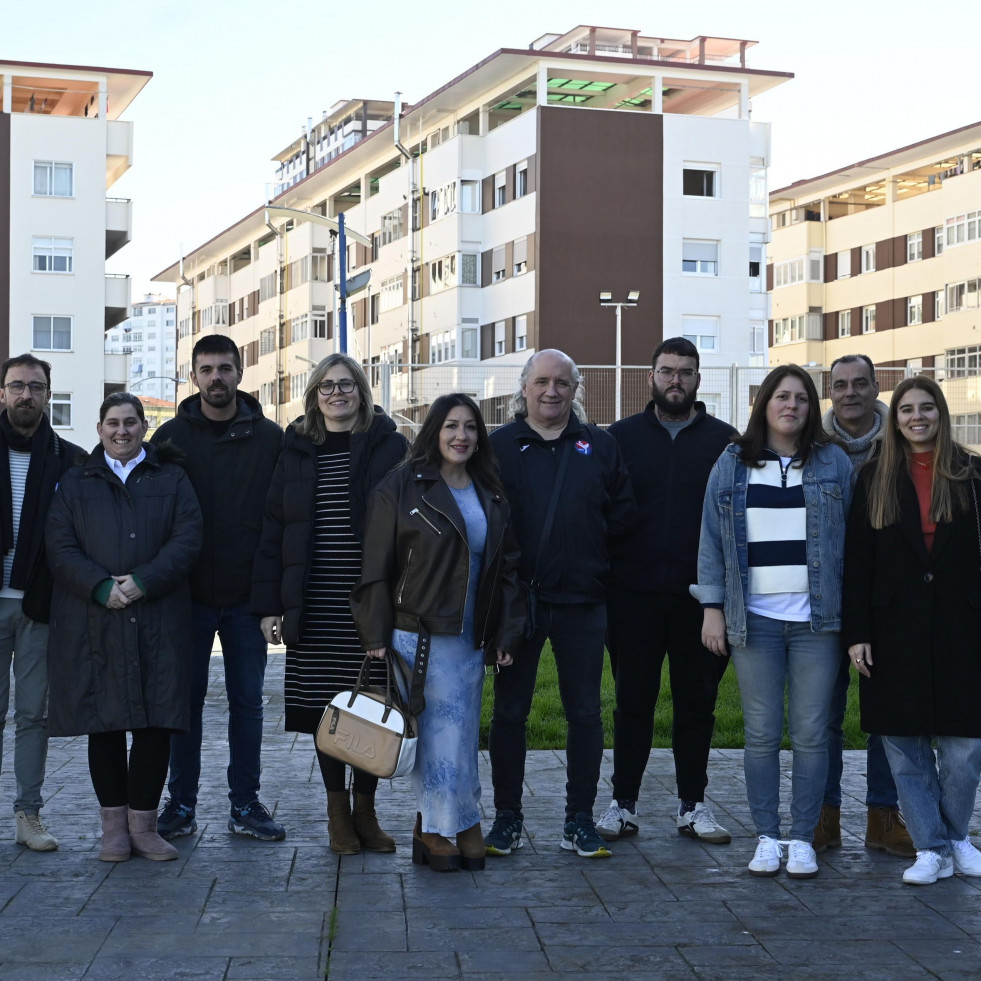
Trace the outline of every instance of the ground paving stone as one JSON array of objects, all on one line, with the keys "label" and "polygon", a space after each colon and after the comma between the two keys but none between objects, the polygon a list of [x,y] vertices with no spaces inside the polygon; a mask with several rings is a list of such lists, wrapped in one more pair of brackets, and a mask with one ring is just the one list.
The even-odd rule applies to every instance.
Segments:
[{"label": "ground paving stone", "polygon": [[[398,841],[395,855],[336,856],[327,847],[324,795],[310,737],[282,732],[282,652],[270,653],[261,797],[288,829],[285,842],[258,842],[228,833],[226,715],[220,657],[212,660],[196,834],[176,840],[178,861],[156,864],[137,859],[118,865],[97,862],[100,816],[88,776],[85,738],[51,740],[44,818],[62,845],[56,853],[34,854],[13,843],[13,819],[0,825],[0,981],[111,981],[115,979],[316,979],[375,981],[596,979],[740,981],[778,976],[795,981],[861,976],[864,981],[976,981],[981,975],[981,880],[958,877],[918,890],[902,885],[901,874],[908,862],[864,849],[864,753],[846,752],[842,816],[843,846],[820,855],[821,874],[816,880],[754,879],[744,869],[756,845],[746,802],[740,751],[713,750],[708,797],[717,817],[734,835],[730,846],[709,846],[679,836],[674,819],[674,768],[670,750],[653,751],[640,803],[640,836],[612,844],[613,859],[587,862],[559,847],[564,810],[565,756],[560,750],[529,753],[525,790],[526,844],[511,857],[488,860],[486,872],[439,875],[411,863],[411,829],[416,808],[409,780],[383,781],[378,792],[379,821]],[[12,800],[13,725],[8,719],[0,779],[0,800]],[[609,801],[612,755],[604,756],[597,810]],[[485,818],[492,818],[489,759],[481,754]],[[781,757],[784,801],[789,798],[790,755]],[[34,926],[43,910],[43,938]]]}]

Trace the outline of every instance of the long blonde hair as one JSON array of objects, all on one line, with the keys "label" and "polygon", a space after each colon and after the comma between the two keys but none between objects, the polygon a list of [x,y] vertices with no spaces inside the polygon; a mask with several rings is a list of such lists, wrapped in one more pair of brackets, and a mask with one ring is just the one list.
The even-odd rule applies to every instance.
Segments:
[{"label": "long blonde hair", "polygon": [[973,455],[953,438],[949,409],[940,386],[930,377],[920,375],[902,380],[894,390],[890,404],[889,416],[882,442],[882,451],[870,481],[868,508],[870,524],[877,530],[899,522],[901,514],[899,492],[900,474],[909,472],[912,448],[899,429],[897,414],[900,403],[910,390],[917,389],[927,393],[938,407],[939,423],[933,453],[932,489],[929,516],[930,521],[950,523],[957,512],[963,512],[967,506],[967,481],[971,478]]}]

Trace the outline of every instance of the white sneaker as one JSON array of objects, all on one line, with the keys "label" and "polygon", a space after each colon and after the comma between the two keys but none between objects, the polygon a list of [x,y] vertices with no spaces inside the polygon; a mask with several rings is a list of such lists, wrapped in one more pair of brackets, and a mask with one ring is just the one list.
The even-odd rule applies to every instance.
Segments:
[{"label": "white sneaker", "polygon": [[679,833],[705,842],[723,844],[731,842],[731,834],[717,822],[710,808],[702,802],[697,802],[693,810],[682,813],[677,816],[676,822]]},{"label": "white sneaker", "polygon": [[619,805],[615,798],[603,813],[596,825],[596,829],[604,840],[613,841],[636,835],[639,829],[636,810],[632,811]]},{"label": "white sneaker", "polygon": [[951,841],[953,867],[955,873],[970,876],[981,876],[981,852],[966,838],[962,841]]},{"label": "white sneaker", "polygon": [[774,876],[779,873],[783,852],[781,842],[767,836],[760,836],[754,857],[748,865],[748,869],[751,875],[758,876]]},{"label": "white sneaker", "polygon": [[16,811],[16,842],[25,845],[32,851],[51,851],[58,849],[58,842],[43,825],[38,814],[28,814],[23,811]]},{"label": "white sneaker", "polygon": [[788,857],[786,865],[786,870],[788,877],[801,879],[817,877],[819,870],[814,849],[808,841],[790,840],[788,847]]},{"label": "white sneaker", "polygon": [[915,864],[906,870],[903,875],[903,882],[907,884],[922,885],[935,883],[939,879],[950,878],[954,873],[954,865],[952,856],[942,856],[933,850],[918,850]]}]

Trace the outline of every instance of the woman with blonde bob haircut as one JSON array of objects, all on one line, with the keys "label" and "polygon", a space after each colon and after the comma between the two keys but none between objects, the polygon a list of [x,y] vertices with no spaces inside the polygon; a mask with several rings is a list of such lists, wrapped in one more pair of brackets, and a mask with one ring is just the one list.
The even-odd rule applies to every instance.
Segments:
[{"label": "woman with blonde bob haircut", "polygon": [[[327,704],[337,692],[354,686],[364,657],[349,607],[349,591],[361,573],[366,501],[372,488],[403,459],[408,445],[390,417],[373,404],[370,387],[360,364],[345,354],[331,354],[313,369],[304,396],[304,414],[288,427],[266,502],[262,536],[253,567],[252,611],[261,617],[261,627],[268,642],[287,644],[285,678],[286,730],[314,734]],[[377,779],[358,769],[353,770],[353,810],[344,763],[316,751],[328,799],[328,833],[332,852],[395,851],[395,841],[381,830],[375,817],[374,800]],[[371,679],[376,684],[384,681],[384,665],[380,662]]]},{"label": "woman with blonde bob haircut", "polygon": [[949,410],[940,386],[930,378],[919,376],[902,380],[893,392],[882,454],[861,469],[846,535],[842,639],[860,679],[861,724],[864,731],[881,735],[906,823],[917,852],[916,863],[904,872],[904,883],[923,886],[955,874],[981,877],[981,855],[967,838],[981,771],[981,718],[976,699],[981,686],[981,515],[978,508],[980,460],[953,439]]}]

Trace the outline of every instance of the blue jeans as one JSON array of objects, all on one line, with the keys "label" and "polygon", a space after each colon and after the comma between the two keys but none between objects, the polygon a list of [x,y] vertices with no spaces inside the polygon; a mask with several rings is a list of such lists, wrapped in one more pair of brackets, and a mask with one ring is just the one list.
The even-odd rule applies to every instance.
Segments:
[{"label": "blue jeans", "polygon": [[233,806],[241,807],[257,799],[260,786],[260,764],[263,718],[263,687],[268,648],[259,626],[259,618],[250,612],[248,602],[229,607],[216,607],[194,602],[192,606],[192,642],[191,719],[189,732],[173,734],[171,741],[169,794],[172,798],[190,806],[196,805],[201,771],[202,716],[207,687],[211,654],[216,632],[221,642],[229,711],[228,731],[229,761],[227,772],[230,800]]},{"label": "blue jeans", "polygon": [[[843,723],[846,712],[851,662],[847,655],[843,653],[836,679],[831,704],[831,716],[828,729],[828,775],[824,795],[824,804],[836,807],[841,807],[841,780],[843,769]],[[896,808],[899,802],[895,785],[880,735],[869,734],[867,741],[867,758],[866,769],[867,783],[866,806]]]},{"label": "blue jeans", "polygon": [[928,736],[881,736],[896,784],[903,815],[916,850],[931,850],[946,856],[951,852],[950,842],[967,839],[981,772],[981,738],[935,736],[936,758]]},{"label": "blue jeans", "polygon": [[12,661],[15,685],[14,708],[15,739],[14,746],[14,770],[16,787],[15,812],[22,810],[29,814],[37,814],[42,805],[41,789],[44,780],[48,742],[46,719],[48,691],[47,658],[48,626],[31,620],[23,614],[21,599],[0,598],[0,726],[0,753],[2,753],[3,721],[9,706],[10,675]]},{"label": "blue jeans", "polygon": [[787,688],[789,727],[793,755],[790,839],[810,842],[819,819],[827,771],[827,734],[830,698],[840,659],[839,634],[835,632],[813,632],[810,623],[774,620],[747,611],[747,646],[733,648],[732,655],[740,690],[745,732],[744,767],[750,811],[758,834],[780,839],[779,793],[780,777],[779,753],[784,721],[784,693]]},{"label": "blue jeans", "polygon": [[522,795],[526,750],[526,725],[534,694],[540,655],[546,639],[551,641],[556,663],[560,694],[567,721],[567,761],[566,816],[569,820],[581,811],[591,815],[598,785],[604,738],[600,705],[600,695],[606,627],[606,607],[604,603],[586,604],[558,604],[538,602],[538,627],[534,636],[523,641],[511,667],[502,668],[495,678],[494,703],[489,740],[495,807],[522,813]]}]

